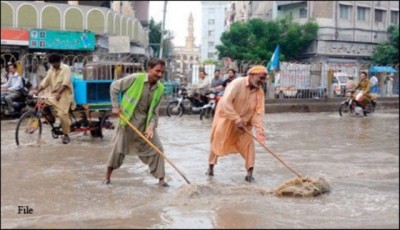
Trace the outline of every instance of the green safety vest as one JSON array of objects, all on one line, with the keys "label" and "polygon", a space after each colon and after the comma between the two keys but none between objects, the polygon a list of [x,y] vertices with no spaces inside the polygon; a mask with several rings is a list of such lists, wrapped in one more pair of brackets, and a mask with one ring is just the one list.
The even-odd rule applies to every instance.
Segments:
[{"label": "green safety vest", "polygon": [[[137,77],[133,83],[124,94],[122,99],[121,106],[121,112],[124,117],[128,120],[130,120],[139,101],[142,95],[142,91],[144,86],[144,81],[146,77],[146,73],[139,73]],[[164,85],[158,81],[157,84],[157,89],[155,90],[147,116],[146,124],[145,129],[147,129],[148,125],[153,114],[154,108],[158,105],[161,98],[164,92]],[[119,118],[119,122],[121,126],[126,126],[127,124],[123,119]]]}]

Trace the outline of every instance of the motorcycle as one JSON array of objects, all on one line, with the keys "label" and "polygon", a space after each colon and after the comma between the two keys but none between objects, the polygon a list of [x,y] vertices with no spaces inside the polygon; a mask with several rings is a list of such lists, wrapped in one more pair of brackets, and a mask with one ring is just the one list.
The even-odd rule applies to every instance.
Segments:
[{"label": "motorcycle", "polygon": [[209,120],[212,121],[215,113],[217,104],[222,95],[220,95],[218,91],[210,91],[206,93],[206,96],[208,100],[208,103],[204,105],[201,109],[200,116],[200,120],[203,120],[203,118],[207,119],[211,119]]},{"label": "motorcycle", "polygon": [[184,113],[189,114],[197,114],[201,112],[202,111],[202,107],[205,105],[204,98],[201,101],[193,97],[189,97],[188,95],[188,91],[186,88],[182,87],[178,90],[178,93],[179,97],[178,97],[172,101],[169,102],[167,106],[167,114],[169,117],[172,116],[182,116]]},{"label": "motorcycle", "polygon": [[365,98],[365,96],[363,92],[359,90],[356,91],[350,91],[346,92],[346,100],[342,102],[341,103],[339,107],[339,114],[341,117],[343,113],[350,114],[362,114],[365,116],[370,113],[374,112],[377,105],[376,100],[376,96],[371,94],[371,98],[370,102],[363,106],[363,102]]},{"label": "motorcycle", "polygon": [[21,96],[15,100],[12,101],[12,105],[15,111],[11,113],[7,111],[8,109],[8,105],[5,99],[5,97],[9,94],[7,93],[2,93],[1,96],[1,118],[6,117],[11,117],[13,118],[18,117],[24,113],[31,107],[33,108],[34,104],[35,104],[32,96],[30,95],[29,95],[27,91],[23,90]]}]

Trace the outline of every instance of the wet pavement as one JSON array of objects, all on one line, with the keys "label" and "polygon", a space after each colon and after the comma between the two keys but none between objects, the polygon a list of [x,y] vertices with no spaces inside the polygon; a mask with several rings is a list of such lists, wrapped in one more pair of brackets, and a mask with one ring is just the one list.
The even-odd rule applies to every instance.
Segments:
[{"label": "wet pavement", "polygon": [[[190,181],[189,186],[175,169],[166,162],[167,181],[171,187],[162,190],[156,186],[157,180],[150,175],[147,167],[135,156],[127,156],[121,168],[114,171],[111,186],[102,185],[109,153],[111,149],[110,141],[113,131],[108,129],[103,140],[81,134],[71,135],[71,144],[63,145],[60,139],[52,139],[48,126],[44,126],[41,146],[16,146],[14,138],[17,120],[1,121],[1,228],[394,228],[399,229],[399,109],[378,111],[368,117],[354,116],[340,117],[337,112],[313,113],[277,113],[265,115],[267,138],[266,144],[292,168],[302,175],[313,178],[324,177],[331,186],[331,193],[311,198],[274,197],[271,191],[295,176],[256,142],[255,183],[249,184],[244,181],[245,172],[243,159],[237,154],[221,158],[215,168],[213,179],[204,175],[207,168],[210,129],[211,125],[200,121],[197,116],[161,117],[158,130],[166,155]],[[30,214],[18,213],[20,206],[26,206],[34,211]]]}]

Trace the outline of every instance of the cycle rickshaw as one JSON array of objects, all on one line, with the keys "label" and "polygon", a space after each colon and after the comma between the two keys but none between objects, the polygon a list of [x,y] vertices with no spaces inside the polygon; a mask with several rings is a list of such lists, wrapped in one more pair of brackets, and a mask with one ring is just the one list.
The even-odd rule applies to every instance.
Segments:
[{"label": "cycle rickshaw", "polygon": [[[70,118],[72,122],[70,134],[83,133],[90,133],[91,137],[104,139],[104,129],[114,129],[114,125],[110,120],[111,108],[112,110],[109,88],[112,81],[132,72],[140,70],[137,63],[127,63],[123,64],[119,63],[95,62],[97,63],[88,63],[79,71],[75,71],[72,79],[74,90],[74,98],[77,105],[76,109],[69,112]],[[21,115],[16,128],[15,138],[17,146],[21,145],[40,144],[40,140],[42,135],[43,124],[48,124],[51,129],[52,138],[57,138],[63,135],[60,125],[55,125],[49,122],[48,118],[43,111],[45,107],[45,100],[51,98],[46,98],[41,96],[37,96],[34,102],[30,101],[29,103],[31,107],[28,111]],[[116,72],[114,65],[123,66],[125,70],[131,70],[121,74]]]}]

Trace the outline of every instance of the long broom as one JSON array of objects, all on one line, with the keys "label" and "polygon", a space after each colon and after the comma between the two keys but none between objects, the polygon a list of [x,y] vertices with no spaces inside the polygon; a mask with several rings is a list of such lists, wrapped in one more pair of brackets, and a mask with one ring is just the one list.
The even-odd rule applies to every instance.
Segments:
[{"label": "long broom", "polygon": [[190,184],[190,181],[184,176],[170,159],[161,151],[149,140],[135,127],[120,113],[119,112],[119,117],[125,121],[137,134],[141,137],[155,150],[163,157],[164,157],[167,162],[171,164],[176,171],[181,175],[188,184]]},{"label": "long broom", "polygon": [[258,140],[249,130],[245,129],[243,130],[254,139],[266,149],[270,153],[277,159],[288,169],[294,174],[295,174],[297,178],[288,181],[274,190],[274,193],[279,196],[287,196],[302,197],[315,196],[320,195],[324,193],[329,192],[330,188],[329,185],[324,178],[320,178],[317,180],[313,180],[307,177],[303,177],[298,173],[290,167],[275,153],[270,149],[263,143]]}]

